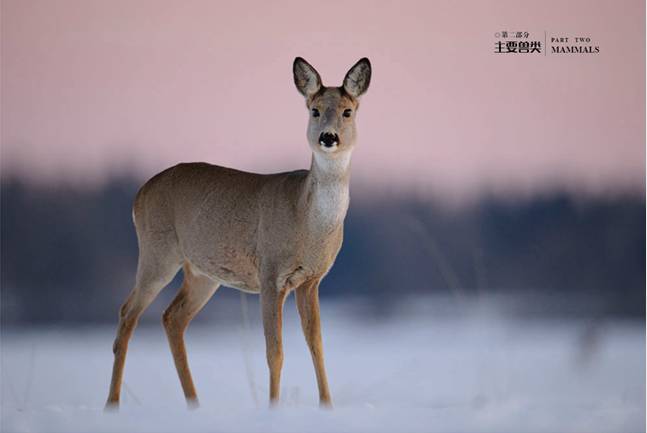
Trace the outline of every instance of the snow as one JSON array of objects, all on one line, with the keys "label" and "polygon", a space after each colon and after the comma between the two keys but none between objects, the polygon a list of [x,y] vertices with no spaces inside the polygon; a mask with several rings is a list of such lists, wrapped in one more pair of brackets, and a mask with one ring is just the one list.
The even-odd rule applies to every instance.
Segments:
[{"label": "snow", "polygon": [[319,410],[314,370],[292,305],[287,305],[284,327],[285,357],[280,408],[267,409],[267,373],[262,332],[256,317],[246,330],[240,323],[198,323],[187,332],[187,347],[201,405],[197,410],[187,410],[161,326],[139,326],[128,352],[121,410],[115,413],[102,412],[111,372],[113,328],[4,329],[2,337],[1,432],[9,432],[325,432],[542,432],[604,432],[645,431],[645,322],[606,322],[511,319],[493,313],[438,317],[418,311],[385,319],[356,319],[344,309],[326,303],[322,307],[326,363],[335,409]]}]

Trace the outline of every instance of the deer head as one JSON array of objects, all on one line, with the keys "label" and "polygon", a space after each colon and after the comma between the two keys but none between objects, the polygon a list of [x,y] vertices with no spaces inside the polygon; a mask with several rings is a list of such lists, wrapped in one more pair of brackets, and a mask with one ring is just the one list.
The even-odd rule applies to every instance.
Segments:
[{"label": "deer head", "polygon": [[332,157],[346,153],[353,148],[356,138],[355,114],[359,105],[359,98],[368,88],[371,77],[371,64],[367,58],[361,58],[347,73],[341,87],[327,87],[323,85],[319,73],[307,62],[302,57],[298,57],[294,60],[293,69],[294,79],[297,89],[306,99],[306,105],[310,112],[307,132],[308,142],[313,152]]}]

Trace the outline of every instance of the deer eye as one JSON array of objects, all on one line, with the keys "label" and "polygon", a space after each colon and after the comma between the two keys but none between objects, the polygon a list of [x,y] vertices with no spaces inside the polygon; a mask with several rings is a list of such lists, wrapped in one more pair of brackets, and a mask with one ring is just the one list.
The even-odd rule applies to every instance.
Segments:
[{"label": "deer eye", "polygon": [[315,117],[319,117],[320,115],[320,113],[318,109],[314,108],[312,110],[312,116]]},{"label": "deer eye", "polygon": [[352,110],[350,109],[346,109],[345,111],[344,109],[343,116],[345,117],[347,117],[345,118],[351,117]]}]

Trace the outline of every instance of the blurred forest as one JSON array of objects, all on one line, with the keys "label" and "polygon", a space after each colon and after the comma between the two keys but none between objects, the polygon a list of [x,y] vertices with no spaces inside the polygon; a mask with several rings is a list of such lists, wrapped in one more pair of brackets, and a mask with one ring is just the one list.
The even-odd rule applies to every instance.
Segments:
[{"label": "blurred forest", "polygon": [[[397,196],[358,200],[354,194],[346,222],[344,247],[320,291],[323,298],[358,302],[374,314],[387,314],[398,301],[431,294],[445,295],[455,299],[498,297],[528,300],[522,310],[528,314],[611,316],[645,316],[645,202],[643,197],[628,195],[586,199],[559,192],[518,200],[489,197],[463,208],[450,208],[435,200],[423,200],[414,196]],[[137,259],[137,243],[131,220],[131,203],[139,184],[129,178],[114,179],[100,189],[77,189],[61,186],[36,187],[14,179],[3,179],[1,187],[1,253],[2,319],[5,324],[30,323],[115,323],[118,307],[132,287]],[[230,293],[220,296],[238,302],[237,293]],[[166,289],[163,294],[166,300],[171,299],[175,290]],[[178,285],[181,275],[172,284]]]}]

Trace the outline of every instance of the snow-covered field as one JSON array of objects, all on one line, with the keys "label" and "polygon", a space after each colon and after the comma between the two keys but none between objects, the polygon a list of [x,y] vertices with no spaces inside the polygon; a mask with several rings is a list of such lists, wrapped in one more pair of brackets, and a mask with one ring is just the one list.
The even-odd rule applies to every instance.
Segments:
[{"label": "snow-covered field", "polygon": [[262,332],[255,318],[247,331],[239,324],[195,324],[187,334],[187,347],[202,407],[187,411],[161,326],[140,326],[131,342],[127,361],[121,411],[117,413],[102,412],[111,372],[113,328],[65,329],[4,329],[2,340],[2,397],[1,432],[266,432],[424,432],[433,431],[478,432],[630,432],[645,431],[645,332],[644,322],[535,321],[506,319],[491,313],[444,317],[418,312],[383,320],[355,320],[343,310],[330,305],[323,305],[324,339],[328,374],[335,407],[332,411],[318,409],[313,367],[292,306],[287,305],[284,329],[285,360],[282,383],[282,406],[274,410],[267,409],[267,373]]}]

